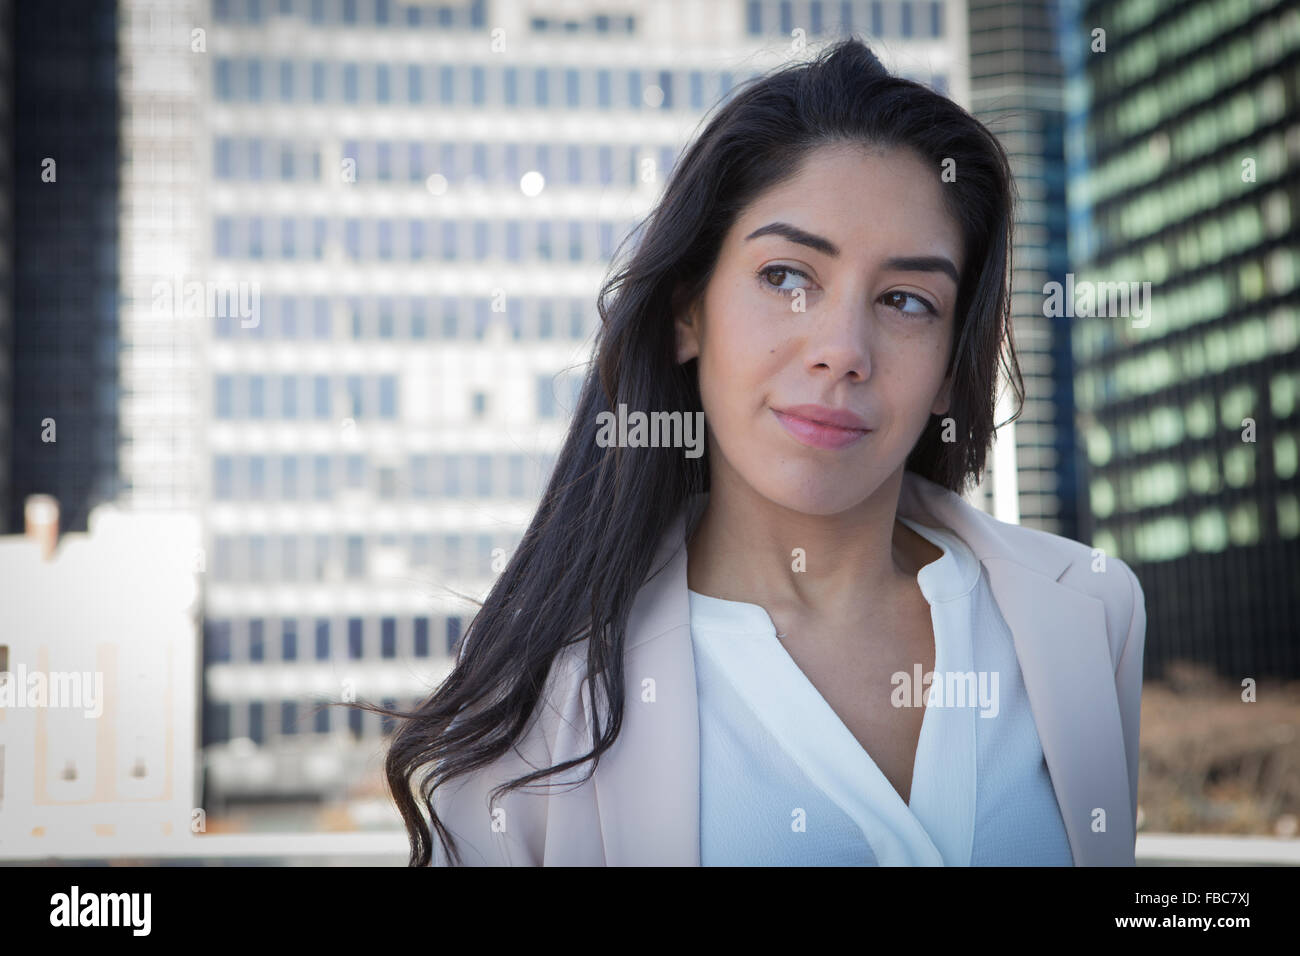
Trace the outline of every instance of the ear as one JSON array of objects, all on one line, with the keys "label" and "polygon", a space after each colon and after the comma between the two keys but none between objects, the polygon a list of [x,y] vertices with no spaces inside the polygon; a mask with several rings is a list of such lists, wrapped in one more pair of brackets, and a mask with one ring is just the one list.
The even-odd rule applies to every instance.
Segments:
[{"label": "ear", "polygon": [[951,394],[953,383],[953,375],[950,373],[944,380],[932,406],[932,413],[936,415],[944,415],[948,413],[951,402]]},{"label": "ear", "polygon": [[676,352],[679,365],[699,356],[700,323],[697,306],[692,302],[689,306],[677,312],[675,320]]}]

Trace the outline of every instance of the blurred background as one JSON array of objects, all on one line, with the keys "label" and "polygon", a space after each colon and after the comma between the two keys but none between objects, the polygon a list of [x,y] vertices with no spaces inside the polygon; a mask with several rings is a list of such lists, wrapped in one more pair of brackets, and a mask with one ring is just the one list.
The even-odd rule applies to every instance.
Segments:
[{"label": "blurred background", "polygon": [[558,449],[599,321],[594,297],[620,242],[652,207],[682,147],[740,83],[849,32],[867,40],[890,69],[933,87],[984,120],[1011,154],[1021,196],[1014,256],[1014,330],[1028,394],[1022,416],[1003,427],[973,503],[1000,518],[1074,538],[1131,564],[1144,586],[1148,614],[1139,799],[1138,863],[1300,863],[1300,488],[1300,295],[1300,8],[1277,0],[1070,2],[840,0],[0,0],[0,673],[0,863],[406,863],[407,841],[380,774],[389,721],[330,702],[414,706],[443,679],[472,610],[523,533]]}]

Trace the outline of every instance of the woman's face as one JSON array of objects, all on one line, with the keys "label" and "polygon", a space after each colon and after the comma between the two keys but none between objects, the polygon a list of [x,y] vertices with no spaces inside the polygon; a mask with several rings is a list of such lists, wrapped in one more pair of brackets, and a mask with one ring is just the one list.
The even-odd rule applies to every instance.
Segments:
[{"label": "woman's face", "polygon": [[[708,423],[711,482],[743,482],[768,499],[792,510],[817,515],[837,514],[862,502],[903,466],[931,415],[947,413],[952,379],[944,377],[953,337],[955,300],[964,263],[960,230],[945,210],[939,171],[905,149],[869,152],[859,147],[837,146],[816,149],[797,176],[768,191],[748,207],[728,232],[706,291],[677,324],[678,362],[696,357],[703,408]],[[828,408],[866,431],[815,425],[831,417]]]}]

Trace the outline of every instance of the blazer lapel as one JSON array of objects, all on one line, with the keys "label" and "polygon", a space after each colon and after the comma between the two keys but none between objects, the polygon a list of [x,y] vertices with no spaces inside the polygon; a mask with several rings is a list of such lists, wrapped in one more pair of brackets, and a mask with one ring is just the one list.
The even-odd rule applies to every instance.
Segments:
[{"label": "blazer lapel", "polygon": [[[603,756],[594,776],[606,865],[700,866],[698,705],[693,650],[690,632],[686,539],[687,508],[681,510],[662,536],[647,581],[638,592],[629,615],[625,641],[625,689],[623,723],[617,743]],[[584,710],[591,727],[588,699],[583,694]]]},{"label": "blazer lapel", "polygon": [[1034,721],[1064,821],[1076,866],[1132,864],[1134,837],[1122,727],[1115,695],[1115,680],[1107,645],[1103,602],[1059,583],[1051,573],[1040,574],[1005,558],[985,557],[991,589],[1013,637]]},{"label": "blazer lapel", "polygon": [[[1122,724],[1115,695],[1114,669],[1108,652],[1104,602],[1059,582],[1075,561],[1055,539],[998,521],[950,490],[906,471],[898,512],[912,518],[928,512],[939,525],[951,528],[968,544],[985,567],[998,609],[1012,634],[1026,692],[1076,865],[1132,865],[1134,840],[1133,815],[1128,789]],[[1096,811],[1104,811],[1104,830],[1092,830],[1103,825]]]},{"label": "blazer lapel", "polygon": [[[985,567],[998,608],[1012,634],[1032,712],[1076,865],[1131,865],[1134,837],[1121,722],[1114,694],[1114,675],[1107,648],[1103,602],[1059,582],[1074,561],[1053,539],[1000,523],[946,488],[905,471],[898,513],[924,524],[950,528],[966,542]],[[688,600],[686,536],[707,497],[696,495],[663,533],[648,578],[634,600],[626,628],[624,717],[618,743],[605,754],[593,776],[606,864],[700,866],[698,705]],[[1104,810],[1105,829],[1093,832],[1095,810]],[[590,727],[591,715],[585,693],[582,702]]]}]

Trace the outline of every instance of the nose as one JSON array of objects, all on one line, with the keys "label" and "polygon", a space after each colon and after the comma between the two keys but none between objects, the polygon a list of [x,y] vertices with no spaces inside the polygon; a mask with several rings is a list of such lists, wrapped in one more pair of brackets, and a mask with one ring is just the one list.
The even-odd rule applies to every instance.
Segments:
[{"label": "nose", "polygon": [[855,381],[864,381],[871,375],[871,349],[874,332],[871,310],[860,301],[861,296],[854,296],[843,301],[829,303],[818,311],[816,321],[808,328],[807,354],[810,368],[821,373],[829,372],[835,379],[846,376]]}]

